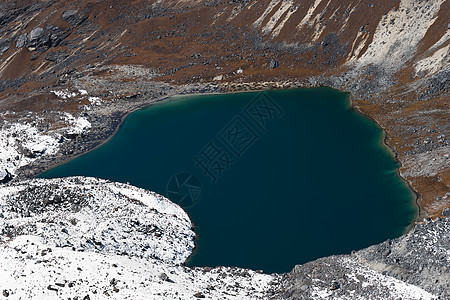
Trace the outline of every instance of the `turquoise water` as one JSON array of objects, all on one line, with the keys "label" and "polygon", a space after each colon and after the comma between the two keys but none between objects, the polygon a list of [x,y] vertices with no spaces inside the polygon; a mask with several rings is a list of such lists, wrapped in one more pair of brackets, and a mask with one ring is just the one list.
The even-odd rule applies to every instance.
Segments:
[{"label": "turquoise water", "polygon": [[251,93],[181,97],[134,112],[127,117],[115,136],[101,147],[41,175],[47,178],[79,175],[100,177],[116,181],[125,182],[163,194],[184,207],[194,222],[197,236],[196,250],[187,264],[193,266],[235,266],[263,270],[267,272],[288,272],[295,265],[328,255],[346,253],[401,235],[415,216],[412,193],[395,172],[399,165],[382,145],[382,132],[374,123],[351,109],[348,95],[328,88],[283,90]]}]

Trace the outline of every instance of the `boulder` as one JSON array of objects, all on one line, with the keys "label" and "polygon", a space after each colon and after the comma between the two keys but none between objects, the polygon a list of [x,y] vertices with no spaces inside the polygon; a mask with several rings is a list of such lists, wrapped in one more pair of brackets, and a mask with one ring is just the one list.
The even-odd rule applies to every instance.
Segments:
[{"label": "boulder", "polygon": [[13,179],[13,176],[6,168],[5,171],[4,175],[1,176],[4,177],[0,179],[0,184],[4,184],[7,183]]},{"label": "boulder", "polygon": [[277,61],[273,59],[271,59],[271,61],[269,63],[269,68],[277,68],[278,66],[278,61]]},{"label": "boulder", "polygon": [[39,27],[37,27],[32,30],[28,35],[28,39],[26,43],[26,47],[27,47],[31,50],[35,50],[37,51],[44,52],[51,46],[50,37],[48,33],[43,28]]},{"label": "boulder", "polygon": [[21,48],[25,46],[26,45],[28,41],[28,37],[27,34],[23,34],[19,36],[16,41],[16,46],[17,48]]},{"label": "boulder", "polygon": [[37,44],[41,39],[44,32],[44,29],[40,27],[39,27],[32,29],[28,36],[29,38],[29,44]]},{"label": "boulder", "polygon": [[204,293],[198,292],[194,294],[194,297],[197,298],[204,298],[206,297],[202,294]]},{"label": "boulder", "polygon": [[160,279],[164,281],[168,281],[169,279],[168,275],[165,273],[161,273],[159,276]]},{"label": "boulder", "polygon": [[[39,27],[34,28],[29,34],[23,34],[18,37],[16,41],[16,47],[21,48],[25,46],[32,49],[37,51],[44,52],[49,48],[58,46],[61,42],[63,40],[69,35],[69,31],[58,27],[53,25],[49,25],[46,29]],[[1,43],[0,45],[0,53],[1,51]]]},{"label": "boulder", "polygon": [[442,214],[442,215],[446,217],[450,217],[450,209],[447,207],[443,209]]},{"label": "boulder", "polygon": [[46,33],[48,34],[50,45],[51,47],[55,47],[57,46],[70,34],[68,30],[52,25],[48,25],[46,29]]}]

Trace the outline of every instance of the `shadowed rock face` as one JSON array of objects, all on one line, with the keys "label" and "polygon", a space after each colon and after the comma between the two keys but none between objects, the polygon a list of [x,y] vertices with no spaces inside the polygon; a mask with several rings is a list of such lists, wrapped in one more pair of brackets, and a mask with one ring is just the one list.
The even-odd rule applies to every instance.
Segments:
[{"label": "shadowed rock face", "polygon": [[76,10],[67,10],[69,11],[65,11],[62,16],[65,21],[71,25],[76,26],[78,26],[82,24],[88,17],[88,15],[86,14],[81,14]]}]

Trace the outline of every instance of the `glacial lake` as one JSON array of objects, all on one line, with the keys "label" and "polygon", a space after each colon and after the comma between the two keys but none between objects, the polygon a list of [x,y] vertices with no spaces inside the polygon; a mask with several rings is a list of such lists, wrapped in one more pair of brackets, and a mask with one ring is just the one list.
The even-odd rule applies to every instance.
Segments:
[{"label": "glacial lake", "polygon": [[214,95],[178,96],[132,113],[126,118],[113,138],[101,147],[38,176],[48,178],[80,175],[98,177],[130,184],[160,193],[185,208],[194,223],[197,237],[195,251],[186,264],[190,266],[234,266],[262,270],[268,273],[289,271],[296,265],[329,255],[348,253],[401,235],[415,218],[414,194],[397,174],[398,164],[391,153],[383,145],[383,133],[377,125],[351,108],[349,95],[327,88],[317,88]]}]

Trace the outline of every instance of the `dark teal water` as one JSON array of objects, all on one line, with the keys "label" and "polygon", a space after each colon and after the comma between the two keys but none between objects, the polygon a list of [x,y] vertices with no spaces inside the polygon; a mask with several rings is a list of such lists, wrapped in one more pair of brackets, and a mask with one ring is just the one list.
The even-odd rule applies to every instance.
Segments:
[{"label": "dark teal water", "polygon": [[346,253],[401,235],[415,216],[412,193],[397,175],[398,164],[382,145],[382,132],[374,123],[351,109],[348,95],[328,88],[219,95],[211,95],[182,97],[137,111],[128,116],[115,136],[102,147],[40,175],[47,178],[77,175],[94,176],[132,184],[165,195],[184,206],[195,224],[197,249],[187,265],[196,266],[236,266],[263,270],[267,272],[288,272],[295,265],[328,255]]}]

